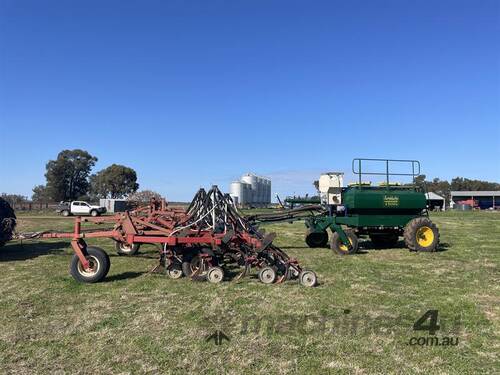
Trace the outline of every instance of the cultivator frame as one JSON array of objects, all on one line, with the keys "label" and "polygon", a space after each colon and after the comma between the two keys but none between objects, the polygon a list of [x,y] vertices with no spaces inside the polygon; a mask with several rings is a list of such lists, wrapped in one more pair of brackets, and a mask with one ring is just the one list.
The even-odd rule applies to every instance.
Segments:
[{"label": "cultivator frame", "polygon": [[[42,232],[26,234],[20,238],[66,238],[71,240],[71,245],[74,252],[71,269],[72,276],[79,281],[88,282],[102,281],[109,269],[109,257],[102,249],[88,246],[85,240],[97,238],[110,238],[119,243],[131,246],[139,244],[161,244],[160,262],[156,269],[163,268],[170,277],[179,279],[183,274],[197,280],[205,279],[214,283],[222,281],[229,267],[240,267],[236,280],[247,275],[252,268],[260,269],[258,276],[261,281],[268,284],[297,278],[301,284],[307,286],[314,286],[317,282],[315,272],[303,270],[297,260],[289,257],[284,251],[272,244],[275,234],[265,235],[264,231],[259,231],[240,214],[229,195],[221,193],[217,186],[208,191],[200,189],[186,210],[168,207],[165,201],[152,200],[149,206],[111,216],[89,218],[75,217],[73,232]],[[113,228],[102,230],[82,230],[82,225],[86,222],[97,224],[114,224]]]}]

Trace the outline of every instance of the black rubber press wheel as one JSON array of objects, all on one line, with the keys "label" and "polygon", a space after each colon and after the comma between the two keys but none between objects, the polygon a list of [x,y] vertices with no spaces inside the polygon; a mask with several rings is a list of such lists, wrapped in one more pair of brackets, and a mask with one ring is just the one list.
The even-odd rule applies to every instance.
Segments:
[{"label": "black rubber press wheel", "polygon": [[311,248],[317,248],[326,247],[328,242],[328,233],[325,231],[318,232],[308,231],[306,235],[305,240],[306,244]]}]

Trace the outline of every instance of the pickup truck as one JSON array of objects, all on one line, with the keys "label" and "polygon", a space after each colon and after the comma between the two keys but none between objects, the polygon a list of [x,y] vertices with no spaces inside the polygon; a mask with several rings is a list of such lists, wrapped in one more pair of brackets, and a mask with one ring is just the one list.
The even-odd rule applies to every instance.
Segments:
[{"label": "pickup truck", "polygon": [[94,205],[90,205],[90,204],[84,201],[74,201],[70,202],[61,202],[55,211],[59,213],[63,216],[78,215],[90,215],[94,217],[98,216],[106,212],[106,208],[101,206]]}]

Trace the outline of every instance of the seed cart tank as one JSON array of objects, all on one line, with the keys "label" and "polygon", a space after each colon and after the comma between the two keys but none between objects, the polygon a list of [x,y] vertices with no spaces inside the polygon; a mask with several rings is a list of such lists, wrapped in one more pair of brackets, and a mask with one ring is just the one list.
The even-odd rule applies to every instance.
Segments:
[{"label": "seed cart tank", "polygon": [[[428,217],[424,191],[415,184],[415,177],[420,174],[420,162],[413,160],[363,159],[353,159],[353,173],[359,177],[359,181],[346,188],[342,188],[341,199],[341,204],[328,206],[330,215],[310,216],[305,222],[308,229],[305,242],[311,247],[324,247],[328,241],[328,227],[332,232],[331,249],[340,254],[346,254],[355,253],[358,248],[358,236],[368,235],[374,247],[394,247],[400,236],[403,236],[407,247],[413,251],[435,251],[439,242],[439,232],[436,226]],[[369,183],[362,181],[362,177],[368,175],[385,176],[385,181],[378,186],[373,186]],[[363,162],[374,162],[384,165],[386,172],[380,172],[365,170]],[[390,182],[390,176],[411,176],[414,182],[406,185]],[[411,167],[411,173],[392,173],[390,168],[396,165]]]}]

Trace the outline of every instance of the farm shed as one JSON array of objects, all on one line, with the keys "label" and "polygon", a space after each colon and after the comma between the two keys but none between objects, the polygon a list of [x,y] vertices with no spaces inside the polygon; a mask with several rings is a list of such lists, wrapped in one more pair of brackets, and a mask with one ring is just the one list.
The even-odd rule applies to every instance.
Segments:
[{"label": "farm shed", "polygon": [[474,207],[477,207],[483,209],[500,209],[500,191],[451,191],[451,199],[450,206],[453,207],[461,202],[467,201],[468,203],[472,202]]},{"label": "farm shed", "polygon": [[427,193],[426,194],[427,204],[430,210],[434,210],[438,209],[439,210],[443,210],[445,207],[445,198],[433,192],[429,192]]}]

